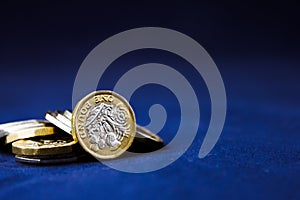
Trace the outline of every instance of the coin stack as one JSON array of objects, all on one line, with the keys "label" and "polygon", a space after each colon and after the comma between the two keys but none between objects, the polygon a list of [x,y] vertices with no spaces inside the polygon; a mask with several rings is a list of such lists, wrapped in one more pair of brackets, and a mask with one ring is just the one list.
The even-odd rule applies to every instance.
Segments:
[{"label": "coin stack", "polygon": [[99,160],[104,159],[112,159],[121,155],[126,151],[141,153],[150,152],[159,149],[163,146],[163,140],[158,136],[147,129],[136,124],[135,117],[133,110],[127,101],[120,95],[112,91],[103,90],[91,93],[78,102],[72,114],[69,110],[53,112],[49,111],[45,113],[45,120],[28,120],[8,123],[0,125],[0,137],[6,146],[11,146],[12,153],[15,154],[15,160],[19,162],[34,164],[52,164],[78,161],[91,156]]}]

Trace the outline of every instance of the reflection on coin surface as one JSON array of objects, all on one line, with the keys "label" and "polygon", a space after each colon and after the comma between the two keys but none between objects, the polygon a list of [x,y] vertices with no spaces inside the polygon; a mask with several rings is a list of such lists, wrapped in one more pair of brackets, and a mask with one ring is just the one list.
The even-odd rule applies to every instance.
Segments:
[{"label": "reflection on coin surface", "polygon": [[49,123],[43,120],[25,120],[21,121],[13,122],[2,124],[0,124],[0,138],[8,135],[16,131],[28,128],[41,127],[48,125]]},{"label": "reflection on coin surface", "polygon": [[72,112],[68,110],[65,110],[63,114],[64,116],[70,120],[71,120],[72,116]]},{"label": "reflection on coin surface", "polygon": [[130,147],[135,136],[136,128],[134,112],[129,104],[124,98],[112,91],[98,91],[89,94],[80,101],[76,106],[73,112],[72,121],[72,132],[74,140],[78,140],[81,145],[85,150],[96,158],[101,159],[110,159],[118,157]]},{"label": "reflection on coin surface", "polygon": [[72,127],[68,126],[58,119],[57,120],[57,115],[58,113],[48,111],[47,113],[46,111],[45,118],[46,119],[51,123],[62,130],[68,133],[69,134],[71,134],[71,128]]},{"label": "reflection on coin surface", "polygon": [[34,140],[19,140],[13,143],[12,146],[12,151],[14,154],[23,155],[28,155],[32,156],[39,155],[53,155],[71,153],[73,150],[76,143],[72,140],[60,139],[51,140],[47,139],[46,140],[42,139],[38,139]]},{"label": "reflection on coin surface", "polygon": [[0,125],[0,129],[5,129],[11,127],[18,126],[26,124],[26,125],[29,124],[37,124],[46,122],[42,120],[37,120],[31,119],[33,120],[27,120],[12,122],[1,124]]},{"label": "reflection on coin surface", "polygon": [[43,127],[40,127],[28,128],[20,130],[17,131],[10,134],[6,137],[6,139],[5,143],[7,144],[21,139],[25,139],[38,136],[42,136],[51,135],[55,134],[55,127],[47,126]]}]

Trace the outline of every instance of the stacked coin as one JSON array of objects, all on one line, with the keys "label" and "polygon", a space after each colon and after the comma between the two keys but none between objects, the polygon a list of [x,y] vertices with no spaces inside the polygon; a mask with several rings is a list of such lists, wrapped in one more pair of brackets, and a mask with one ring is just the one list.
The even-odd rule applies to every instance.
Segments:
[{"label": "stacked coin", "polygon": [[118,157],[127,150],[135,152],[143,152],[152,151],[161,148],[163,144],[163,140],[148,130],[137,125],[136,126],[135,116],[133,110],[127,101],[121,96],[115,92],[103,90],[90,93],[80,101],[77,104],[72,115],[72,133],[74,140],[78,140],[80,144],[84,149],[84,150],[98,159],[110,159]]},{"label": "stacked coin", "polygon": [[61,139],[53,138],[47,138],[43,139],[39,138],[40,139],[24,140],[18,140],[12,144],[12,151],[15,155],[16,161],[35,164],[51,164],[71,162],[78,160],[84,156],[76,147],[77,147],[76,143],[70,138],[59,138]]},{"label": "stacked coin", "polygon": [[25,120],[23,121],[13,122],[0,125],[0,138],[3,138],[6,145],[11,145],[12,151],[16,156],[16,160],[21,162],[30,163],[60,163],[72,161],[78,159],[78,153],[75,147],[78,146],[73,138],[63,132],[50,122],[43,120]]},{"label": "stacked coin", "polygon": [[67,110],[52,112],[48,111],[45,115],[46,120],[28,120],[8,123],[0,125],[0,138],[5,138],[5,144],[11,144],[16,161],[35,164],[47,164],[71,162],[79,160],[87,155],[83,150],[98,159],[110,159],[118,157],[126,151],[137,152],[143,153],[157,150],[163,146],[162,139],[150,131],[140,126],[136,125],[134,113],[128,102],[121,96],[111,91],[98,91],[90,94],[83,98],[76,106],[73,113]]}]

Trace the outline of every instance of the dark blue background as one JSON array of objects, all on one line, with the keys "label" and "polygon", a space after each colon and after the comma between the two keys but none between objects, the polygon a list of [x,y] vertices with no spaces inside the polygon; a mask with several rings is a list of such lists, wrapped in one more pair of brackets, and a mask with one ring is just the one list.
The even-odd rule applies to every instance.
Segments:
[{"label": "dark blue background", "polygon": [[[80,3],[49,3],[0,1],[0,67],[1,71],[0,88],[1,95],[0,106],[0,123],[31,118],[42,118],[46,110],[71,109],[73,84],[77,71],[86,55],[100,42],[113,35],[132,28],[151,26],[170,28],[188,35],[198,41],[208,52],[217,64],[225,84],[228,101],[228,107],[225,127],[219,141],[211,153],[205,158],[200,160],[197,155],[210,119],[209,97],[205,85],[199,77],[195,77],[192,69],[187,70],[185,74],[191,82],[200,83],[194,88],[201,101],[201,123],[196,139],[183,157],[164,169],[146,174],[129,174],[113,170],[97,162],[88,162],[54,166],[30,166],[16,163],[12,155],[0,151],[0,199],[11,198],[90,198],[94,199],[107,198],[142,198],[146,199],[169,198],[189,198],[193,199],[230,197],[251,199],[255,198],[290,199],[300,199],[300,173],[300,122],[299,50],[300,38],[298,5],[287,1],[279,2],[216,2],[202,3],[173,1],[169,2],[99,3],[84,2]],[[148,124],[148,116],[144,114],[153,101],[142,102],[151,89],[156,89],[163,95],[157,99],[169,109],[168,125],[159,134],[168,142],[175,134],[178,121],[178,104],[168,89],[154,85],[150,85],[139,89],[131,99],[139,123]],[[132,66],[153,61],[169,65],[181,71],[189,65],[171,53],[150,51],[133,52],[118,59],[107,73],[113,73],[116,81],[121,72]],[[104,80],[109,88],[113,84],[108,80]]]}]

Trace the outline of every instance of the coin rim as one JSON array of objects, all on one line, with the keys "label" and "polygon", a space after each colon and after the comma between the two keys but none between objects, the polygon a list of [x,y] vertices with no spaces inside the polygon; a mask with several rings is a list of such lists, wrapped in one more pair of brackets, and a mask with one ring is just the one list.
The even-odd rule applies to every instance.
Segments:
[{"label": "coin rim", "polygon": [[[93,156],[97,159],[112,159],[118,157],[128,150],[128,149],[131,145],[135,137],[136,133],[136,121],[135,114],[132,108],[127,100],[119,94],[113,91],[107,90],[97,90],[99,91],[94,91],[90,93],[81,99],[76,105],[72,113],[72,118],[71,122],[72,126],[72,134],[74,141],[79,141],[79,143],[85,151],[92,155]],[[115,96],[123,102],[127,107],[130,113],[133,118],[133,133],[130,134],[131,136],[127,145],[116,154],[108,155],[101,155],[89,149],[83,142],[77,135],[76,128],[76,121],[75,119],[80,107],[81,107],[83,103],[87,101],[94,96],[98,95],[102,95],[100,94],[109,94],[113,96]]]},{"label": "coin rim", "polygon": [[26,139],[22,140],[19,140],[12,143],[12,153],[19,155],[30,156],[34,156],[41,155],[39,156],[53,155],[64,154],[72,152],[74,150],[76,143],[77,142],[71,141],[66,143],[59,146],[51,147],[52,148],[46,147],[42,147],[44,146],[38,147],[27,147],[22,144],[26,142],[27,141],[36,141],[33,139]]},{"label": "coin rim", "polygon": [[[18,140],[25,139],[27,139],[39,136],[43,136],[54,135],[56,132],[56,128],[53,126],[46,125],[48,126],[44,126],[38,127],[28,128],[16,131],[6,136],[5,143],[5,144],[9,144]],[[42,133],[39,132],[43,129],[45,130],[47,130]]]}]

